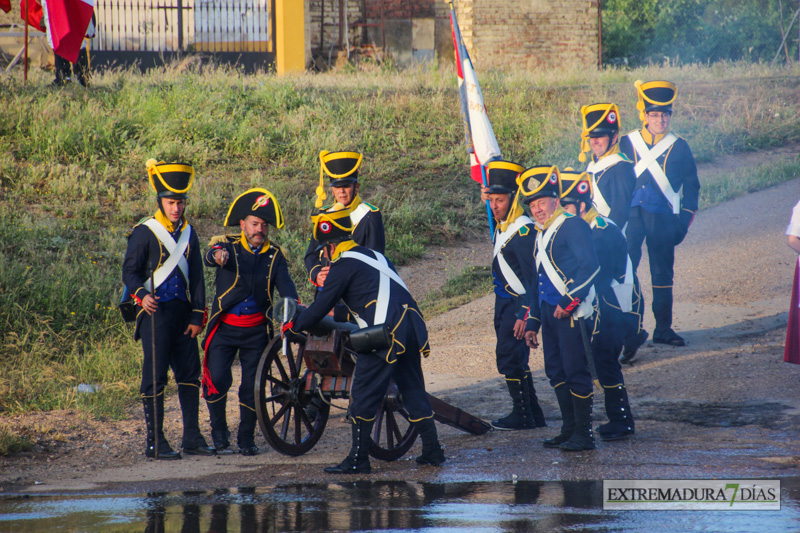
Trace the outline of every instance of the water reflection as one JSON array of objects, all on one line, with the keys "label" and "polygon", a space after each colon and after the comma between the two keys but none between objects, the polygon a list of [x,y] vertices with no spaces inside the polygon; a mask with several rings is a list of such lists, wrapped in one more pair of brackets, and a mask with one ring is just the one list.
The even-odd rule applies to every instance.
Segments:
[{"label": "water reflection", "polygon": [[782,484],[782,510],[778,512],[606,512],[602,511],[602,481],[548,482],[530,481],[491,483],[454,483],[444,484],[365,481],[346,483],[280,486],[272,488],[245,488],[204,491],[157,493],[133,496],[21,496],[0,498],[0,531],[79,531],[214,532],[419,531],[540,532],[563,531],[693,531],[795,531],[800,519],[798,503],[800,479],[783,479]]}]

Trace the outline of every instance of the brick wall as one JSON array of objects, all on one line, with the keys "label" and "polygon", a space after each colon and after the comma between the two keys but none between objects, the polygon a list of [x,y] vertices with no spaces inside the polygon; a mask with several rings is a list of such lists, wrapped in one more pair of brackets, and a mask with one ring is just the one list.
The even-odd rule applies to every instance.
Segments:
[{"label": "brick wall", "polygon": [[380,12],[382,6],[384,18],[393,19],[425,18],[429,18],[433,17],[436,4],[446,5],[442,0],[438,2],[434,0],[365,0],[367,18],[374,19],[380,18]]},{"label": "brick wall", "polygon": [[[322,31],[324,47],[326,54],[332,43],[336,46],[339,40],[339,26],[340,16],[339,12],[340,0],[309,0],[306,6],[307,12],[306,17],[309,25],[306,30],[312,50],[318,50],[320,45],[320,36]],[[361,28],[353,25],[364,21],[363,12],[363,0],[345,0],[348,25],[348,38],[351,47],[361,44],[363,32]],[[324,26],[320,24],[324,15]]]},{"label": "brick wall", "polygon": [[[591,67],[597,66],[598,46],[598,0],[453,0],[464,41],[477,68],[523,68],[552,67],[570,64]],[[435,19],[436,37],[436,53],[440,60],[451,61],[453,53],[449,21],[449,6],[442,0],[347,0],[348,20],[352,23],[361,22],[376,23],[380,21],[381,11],[392,45],[413,48],[413,43],[401,35],[414,19]],[[309,0],[311,13],[309,33],[313,50],[319,46],[321,4],[325,3],[325,45],[338,41],[338,12],[339,0]],[[367,33],[351,26],[349,34],[351,46],[358,45]],[[388,48],[389,52],[399,55],[408,51]],[[375,30],[371,30],[372,40],[377,40]]]},{"label": "brick wall", "polygon": [[598,49],[598,0],[494,0],[490,2],[479,0],[462,0],[466,19],[471,9],[471,24],[459,18],[473,61],[485,68],[493,68],[509,66],[532,68],[574,64],[588,67],[597,65]]}]

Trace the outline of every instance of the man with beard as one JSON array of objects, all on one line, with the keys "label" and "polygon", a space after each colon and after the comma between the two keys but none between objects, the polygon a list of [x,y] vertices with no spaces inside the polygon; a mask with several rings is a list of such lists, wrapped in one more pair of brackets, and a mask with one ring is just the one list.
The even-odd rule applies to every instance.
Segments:
[{"label": "man with beard", "polygon": [[241,383],[239,389],[240,420],[237,436],[238,452],[248,457],[259,453],[254,438],[257,417],[255,409],[254,386],[257,369],[261,355],[273,336],[270,320],[275,289],[284,298],[298,299],[297,291],[289,275],[288,266],[283,250],[276,244],[269,241],[268,225],[283,228],[283,216],[277,200],[267,189],[255,188],[245,192],[234,200],[224,221],[224,226],[239,226],[241,234],[215,237],[204,257],[206,267],[216,268],[216,290],[206,339],[203,344],[205,351],[203,374],[204,395],[209,409],[214,446],[219,453],[231,453],[226,413],[227,394],[232,384],[231,368],[238,351],[241,368]]}]

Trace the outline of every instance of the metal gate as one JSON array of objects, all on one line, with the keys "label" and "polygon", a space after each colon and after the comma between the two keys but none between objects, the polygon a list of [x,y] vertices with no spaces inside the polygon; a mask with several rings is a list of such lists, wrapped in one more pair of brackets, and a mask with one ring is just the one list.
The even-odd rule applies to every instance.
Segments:
[{"label": "metal gate", "polygon": [[274,0],[96,0],[95,11],[98,25],[96,37],[92,41],[93,64],[139,64],[143,68],[159,64],[181,55],[197,53],[220,62],[242,63],[247,68],[269,67],[274,64]]}]

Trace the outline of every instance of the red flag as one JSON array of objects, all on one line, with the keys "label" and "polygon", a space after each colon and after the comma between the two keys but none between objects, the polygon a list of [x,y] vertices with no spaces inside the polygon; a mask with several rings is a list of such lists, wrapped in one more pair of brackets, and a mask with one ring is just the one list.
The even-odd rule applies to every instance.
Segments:
[{"label": "red flag", "polygon": [[0,0],[0,9],[7,13],[11,11],[12,8],[10,0]]},{"label": "red flag", "polygon": [[800,364],[800,255],[796,265],[793,283],[792,295],[787,328],[787,332],[784,356],[784,361],[795,364]]},{"label": "red flag", "polygon": [[45,14],[45,18],[48,40],[56,54],[73,63],[77,61],[81,46],[92,18],[94,4],[94,0],[42,0]]},{"label": "red flag", "polygon": [[[41,4],[35,0],[21,0],[20,5],[20,11],[22,20],[26,22],[32,27],[38,31],[45,31],[44,25],[42,23],[44,15]],[[26,18],[25,10],[26,2],[27,1],[28,13]]]}]

